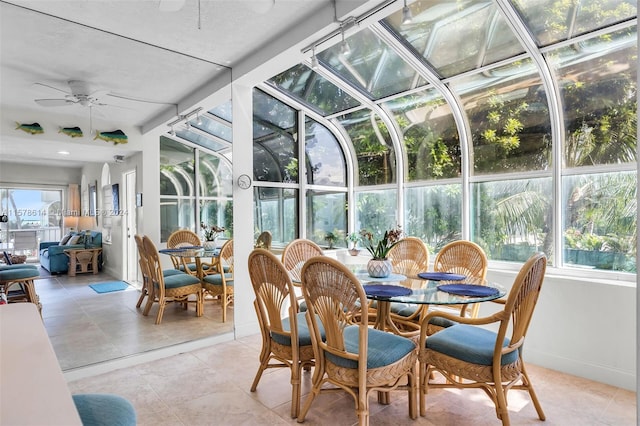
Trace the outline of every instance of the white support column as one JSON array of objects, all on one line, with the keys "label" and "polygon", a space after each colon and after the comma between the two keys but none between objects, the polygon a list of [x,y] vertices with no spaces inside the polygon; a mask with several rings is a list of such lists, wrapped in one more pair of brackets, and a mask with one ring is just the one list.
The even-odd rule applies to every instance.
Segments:
[{"label": "white support column", "polygon": [[234,322],[236,338],[261,332],[253,306],[254,296],[249,277],[247,262],[249,254],[253,248],[253,232],[254,228],[253,205],[253,184],[247,189],[241,189],[238,185],[238,177],[244,174],[249,175],[253,181],[253,162],[252,87],[232,82],[233,140],[232,156],[233,160],[233,208],[234,268]]}]

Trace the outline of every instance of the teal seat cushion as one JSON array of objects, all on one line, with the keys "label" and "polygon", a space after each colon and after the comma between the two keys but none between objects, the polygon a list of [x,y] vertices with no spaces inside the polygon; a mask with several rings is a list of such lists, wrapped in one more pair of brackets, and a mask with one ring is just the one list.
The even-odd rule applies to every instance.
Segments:
[{"label": "teal seat cushion", "polygon": [[[298,330],[298,338],[299,346],[304,346],[311,345],[311,339],[310,330],[308,327],[304,312],[299,312],[296,316],[297,320]],[[276,333],[272,333],[272,339],[276,342],[282,345],[289,346],[291,345],[291,338],[287,335],[283,335]],[[283,319],[283,329],[287,331],[291,331],[290,324],[290,320],[288,316],[287,318]]]},{"label": "teal seat cushion", "polygon": [[175,269],[165,269],[167,270],[163,270],[163,276],[166,277],[172,276],[175,275],[183,275],[186,273],[182,271]]},{"label": "teal seat cushion", "polygon": [[[430,349],[467,362],[482,365],[492,365],[493,355],[496,338],[496,333],[492,331],[479,327],[462,324],[456,324],[430,336],[426,340],[426,347]],[[515,362],[518,357],[518,350],[502,356],[501,365],[505,365]],[[503,343],[503,347],[509,345],[509,340],[505,339]]]},{"label": "teal seat cushion", "polygon": [[39,272],[37,269],[25,268],[18,268],[16,269],[8,269],[0,271],[0,281],[12,281],[24,279],[31,279],[39,277]]},{"label": "teal seat cushion", "polygon": [[[188,263],[187,266],[188,267],[190,271],[196,272],[197,271],[197,267],[196,263]],[[180,265],[179,267],[180,271],[183,271],[184,273],[184,265]]]},{"label": "teal seat cushion", "polygon": [[168,276],[164,277],[165,288],[169,289],[182,287],[186,286],[200,283],[200,281],[197,277],[184,273],[181,274]]},{"label": "teal seat cushion", "polygon": [[[207,283],[213,285],[217,285],[221,286],[222,284],[222,278],[220,274],[210,274],[212,275],[207,275],[202,279]],[[225,273],[225,278],[227,287],[228,286],[233,286],[233,274]]]},{"label": "teal seat cushion", "polygon": [[404,303],[396,302],[392,302],[390,308],[391,312],[404,317],[409,317],[415,314],[420,308],[420,306],[413,304]]},{"label": "teal seat cushion", "polygon": [[[416,348],[414,343],[409,339],[390,333],[368,327],[367,369],[372,369],[389,365],[399,361]],[[345,346],[345,350],[350,353],[359,354],[359,328],[356,324],[345,328],[344,332]],[[358,369],[358,365],[357,361],[346,359],[327,352],[326,355],[327,359],[339,366],[346,368]]]},{"label": "teal seat cushion", "polygon": [[444,328],[447,328],[452,326],[458,324],[457,322],[441,317],[434,317],[429,321],[429,325],[430,324]]},{"label": "teal seat cushion", "polygon": [[10,270],[21,269],[29,269],[37,271],[38,267],[33,264],[29,264],[23,263],[21,264],[1,265],[0,266],[0,271]]},{"label": "teal seat cushion", "polygon": [[72,396],[73,400],[82,422],[83,426],[135,426],[137,422],[136,412],[132,404],[126,399],[117,395],[107,394],[78,394]]}]

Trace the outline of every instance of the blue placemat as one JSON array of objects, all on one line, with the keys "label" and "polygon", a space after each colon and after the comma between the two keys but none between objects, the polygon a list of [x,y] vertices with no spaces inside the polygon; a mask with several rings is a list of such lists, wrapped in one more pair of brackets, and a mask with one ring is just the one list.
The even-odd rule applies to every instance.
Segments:
[{"label": "blue placemat", "polygon": [[367,285],[363,286],[366,294],[369,295],[379,297],[386,297],[405,296],[411,294],[412,290],[406,287],[393,285],[379,285],[375,284],[373,285]]},{"label": "blue placemat", "polygon": [[174,248],[172,249],[161,249],[157,251],[160,253],[172,253],[181,252],[185,250],[181,248]]},{"label": "blue placemat", "polygon": [[465,275],[443,272],[424,272],[416,274],[421,278],[428,280],[438,281],[445,280],[457,281],[466,279],[467,277]]},{"label": "blue placemat", "polygon": [[480,285],[468,284],[449,284],[447,285],[441,285],[437,287],[438,290],[457,295],[481,297],[486,296],[491,296],[499,293],[499,290],[495,288]]}]

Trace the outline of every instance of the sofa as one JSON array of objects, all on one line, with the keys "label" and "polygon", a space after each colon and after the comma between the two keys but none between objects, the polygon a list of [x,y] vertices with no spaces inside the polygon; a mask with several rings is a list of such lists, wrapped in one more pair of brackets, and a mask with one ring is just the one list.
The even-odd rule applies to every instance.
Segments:
[{"label": "sofa", "polygon": [[[76,248],[80,249],[87,248],[102,248],[102,233],[97,231],[91,231],[91,235],[89,243],[86,248],[84,240],[85,236],[84,230],[79,232],[71,233],[64,236],[61,241],[45,242],[41,242],[39,245],[40,265],[52,274],[67,273],[68,269],[69,258],[64,252],[65,249],[69,249]],[[102,253],[98,260],[99,269],[102,270]]]}]

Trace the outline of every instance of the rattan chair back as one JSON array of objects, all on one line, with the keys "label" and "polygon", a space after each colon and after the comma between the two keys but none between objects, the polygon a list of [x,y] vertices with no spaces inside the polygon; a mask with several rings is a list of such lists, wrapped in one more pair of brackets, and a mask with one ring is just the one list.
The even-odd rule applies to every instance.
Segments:
[{"label": "rattan chair back", "polygon": [[[186,229],[179,229],[170,234],[167,240],[167,248],[173,249],[174,248],[198,246],[202,244],[198,235],[193,231]],[[195,274],[194,271],[189,270],[188,266],[186,265],[195,263],[195,259],[182,257],[170,256],[175,269],[184,269],[185,272]]]},{"label": "rattan chair back", "polygon": [[263,231],[258,237],[256,241],[255,248],[262,248],[268,250],[270,250],[272,245],[272,235],[270,231]]},{"label": "rattan chair back", "polygon": [[[298,417],[299,422],[303,421],[315,397],[322,391],[325,383],[330,383],[345,390],[354,397],[360,426],[369,424],[369,395],[371,391],[400,389],[408,391],[409,413],[411,418],[417,418],[417,412],[415,400],[417,390],[415,369],[417,356],[414,343],[401,337],[369,328],[366,294],[358,279],[341,262],[326,256],[316,256],[307,260],[302,269],[302,292],[307,305],[306,318],[312,333],[312,340],[316,356],[316,371],[314,371],[312,389]],[[392,364],[384,365],[368,368],[369,335],[372,331],[400,339],[410,345],[411,350]],[[357,350],[346,344],[346,330],[352,330],[357,327]],[[342,361],[355,362],[355,367],[343,366]],[[397,386],[402,380],[407,386]],[[321,330],[325,331],[323,339]]]},{"label": "rattan chair back", "polygon": [[[248,264],[249,273],[255,296],[254,305],[260,326],[263,342],[260,358],[260,365],[250,391],[255,391],[264,371],[269,368],[290,368],[292,389],[291,416],[297,417],[300,406],[300,380],[303,366],[312,366],[314,357],[312,344],[301,346],[298,334],[298,303],[290,277],[280,260],[266,249],[258,248],[249,255]],[[289,345],[283,344],[283,341],[290,341]],[[286,324],[282,319],[287,318]]]},{"label": "rattan chair back", "polygon": [[321,247],[313,241],[306,239],[296,239],[287,244],[282,254],[282,262],[285,268],[289,273],[294,281],[301,282],[301,271],[302,267],[307,260],[315,256],[323,256],[323,251]]},{"label": "rattan chair back", "polygon": [[[464,282],[481,285],[486,285],[486,277],[488,265],[488,260],[484,251],[480,246],[473,242],[465,240],[458,240],[449,243],[442,248],[436,255],[434,262],[434,271],[441,272],[448,272],[467,276]],[[480,305],[477,303],[470,305],[449,306],[449,309],[459,309],[461,316],[477,317]],[[434,327],[432,332],[438,331],[439,327]]]},{"label": "rattan chair back", "polygon": [[[153,297],[148,298],[143,314],[147,316],[155,300],[159,303],[159,307],[156,319],[156,324],[160,324],[162,320],[166,304],[171,301],[183,303],[185,307],[187,303],[196,303],[196,316],[202,316],[202,287],[199,280],[188,285],[183,285],[170,288],[165,287],[164,275],[160,258],[157,248],[151,239],[147,236],[143,236],[143,245],[148,267],[149,276],[153,287]],[[195,295],[195,300],[188,298],[192,295]],[[192,277],[189,274],[184,276]]]},{"label": "rattan chair back", "polygon": [[[234,256],[233,239],[228,239],[222,246],[216,262],[211,264],[203,263],[203,267],[207,268],[202,284],[204,292],[215,299],[220,298],[222,307],[222,320],[226,323],[227,313],[227,307],[233,302],[234,288],[233,284],[234,278]],[[219,275],[220,281],[214,275]]]},{"label": "rattan chair back", "polygon": [[[503,310],[485,318],[464,318],[445,313],[435,312],[430,313],[424,318],[420,336],[420,352],[419,356],[421,380],[420,393],[420,403],[421,415],[425,414],[425,397],[430,387],[481,388],[491,397],[495,405],[498,418],[502,420],[503,425],[509,425],[506,394],[509,389],[527,390],[541,420],[546,419],[526,371],[522,354],[522,349],[543,282],[546,269],[547,260],[544,253],[535,253],[522,267],[513,284],[506,301],[504,299],[496,301],[505,305]],[[491,365],[469,362],[444,353],[427,346],[427,327],[433,316],[440,316],[466,325],[464,327],[475,326],[483,327],[492,324],[497,325],[497,330]],[[446,377],[446,383],[430,384],[428,379],[433,371],[438,371]],[[513,361],[505,361],[504,357],[514,353]],[[443,351],[442,343],[437,347]],[[451,344],[458,346],[457,340]],[[481,353],[479,348],[473,353]],[[452,327],[463,327],[461,324]]]},{"label": "rattan chair back", "polygon": [[134,234],[134,239],[136,243],[138,253],[139,261],[140,271],[142,278],[143,284],[139,298],[135,307],[138,308],[142,305],[144,298],[153,294],[153,286],[151,285],[151,281],[148,263],[144,249],[143,238],[140,234]]},{"label": "rattan chair back", "polygon": [[428,270],[429,254],[427,247],[421,239],[416,237],[406,237],[401,240],[390,250],[388,255],[393,267],[394,272],[405,275],[408,277],[414,277],[420,272],[424,272]]}]

